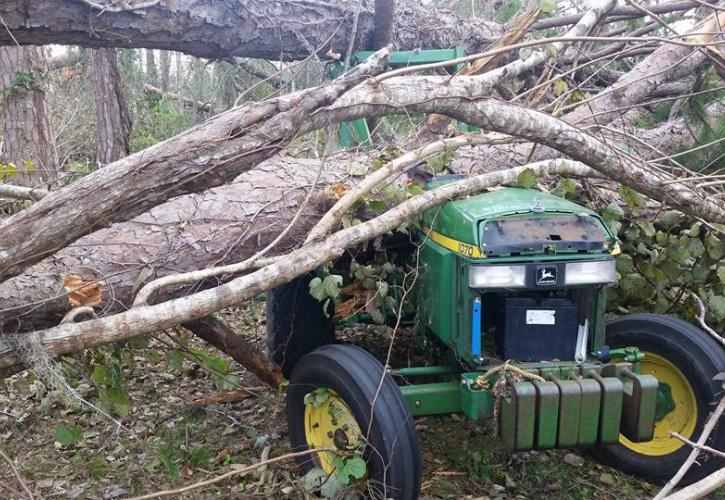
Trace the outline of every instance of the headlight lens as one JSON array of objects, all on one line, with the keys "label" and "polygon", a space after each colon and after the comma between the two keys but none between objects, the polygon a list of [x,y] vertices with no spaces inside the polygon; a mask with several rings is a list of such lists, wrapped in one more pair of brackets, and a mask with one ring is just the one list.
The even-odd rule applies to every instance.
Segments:
[{"label": "headlight lens", "polygon": [[472,266],[469,272],[469,286],[472,288],[501,288],[524,287],[526,280],[526,266]]},{"label": "headlight lens", "polygon": [[614,260],[609,260],[605,261],[585,262],[576,262],[566,264],[565,281],[565,285],[599,284],[597,283],[611,283],[615,282],[616,277]]}]

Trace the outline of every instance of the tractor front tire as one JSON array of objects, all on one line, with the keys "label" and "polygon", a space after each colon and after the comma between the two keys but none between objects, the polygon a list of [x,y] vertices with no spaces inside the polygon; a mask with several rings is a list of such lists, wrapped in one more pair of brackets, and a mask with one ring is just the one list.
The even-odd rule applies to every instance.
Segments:
[{"label": "tractor front tire", "polygon": [[322,304],[309,293],[309,284],[315,275],[311,273],[299,277],[285,284],[268,291],[266,301],[267,354],[270,359],[279,365],[285,377],[289,378],[297,362],[306,354],[320,347],[334,342],[335,338],[332,311],[324,311]]},{"label": "tractor front tire", "polygon": [[407,404],[391,375],[386,372],[382,364],[362,348],[350,345],[329,345],[320,348],[302,358],[292,373],[286,399],[289,439],[294,452],[317,448],[340,449],[341,453],[329,452],[315,452],[297,459],[298,464],[304,473],[318,466],[328,475],[345,474],[344,483],[351,479],[345,472],[345,464],[339,460],[356,455],[365,460],[366,468],[362,478],[367,482],[356,484],[372,498],[416,499],[419,494],[421,475],[421,457],[415,424]]},{"label": "tractor front tire", "polygon": [[[725,350],[709,335],[688,322],[673,317],[654,314],[638,314],[619,318],[609,323],[606,328],[606,344],[613,348],[633,346],[639,348],[646,355],[641,363],[641,373],[654,375],[660,383],[667,385],[665,395],[675,407],[655,423],[654,439],[646,442],[632,442],[621,436],[618,444],[597,448],[593,452],[600,460],[625,472],[659,483],[669,480],[678,470],[691,451],[690,447],[676,438],[670,436],[670,432],[676,432],[693,441],[697,441],[710,413],[723,393],[721,383],[713,380],[715,375],[725,370]],[[681,484],[689,484],[702,478],[725,465],[725,460],[703,453],[684,478]],[[720,422],[711,434],[706,444],[718,450],[725,450],[725,422]]]}]

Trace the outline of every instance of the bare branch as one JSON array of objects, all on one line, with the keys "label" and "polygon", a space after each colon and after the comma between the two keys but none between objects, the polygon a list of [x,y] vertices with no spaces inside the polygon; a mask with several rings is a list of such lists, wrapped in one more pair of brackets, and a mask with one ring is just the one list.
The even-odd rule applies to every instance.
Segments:
[{"label": "bare branch", "polygon": [[9,457],[0,449],[0,457],[3,458],[10,468],[17,481],[28,496],[29,500],[33,500],[35,498],[23,478],[18,471]]},{"label": "bare branch", "polygon": [[[653,500],[661,500],[667,496],[677,485],[682,479],[690,468],[695,462],[701,450],[695,446],[687,458],[673,478],[669,480],[666,484],[654,498]],[[704,445],[713,430],[718,424],[725,408],[725,395],[720,401],[718,405],[708,419],[696,444],[700,446]],[[720,472],[721,474],[725,469],[721,469]],[[683,498],[692,498],[690,497],[680,497]]]},{"label": "bare branch", "polygon": [[176,496],[206,486],[218,483],[235,476],[245,474],[251,471],[277,462],[321,452],[322,451],[328,451],[333,452],[338,450],[330,448],[314,448],[301,451],[288,453],[280,456],[258,462],[242,468],[233,470],[208,480],[198,482],[188,486],[172,490],[164,490],[149,494],[130,498],[127,500],[143,500],[171,496]]},{"label": "bare branch", "polygon": [[7,184],[0,184],[0,197],[10,198],[14,199],[34,201],[40,200],[49,194],[49,192],[43,189],[18,186]]},{"label": "bare branch", "polygon": [[136,307],[116,315],[74,324],[65,324],[49,329],[23,334],[0,336],[0,372],[14,365],[24,363],[23,348],[29,345],[41,346],[48,356],[56,356],[161,330],[208,315],[220,310],[240,303],[268,289],[286,282],[340,256],[345,249],[381,235],[394,229],[410,216],[449,200],[469,195],[490,187],[515,181],[520,173],[529,168],[540,176],[556,174],[579,176],[593,175],[593,170],[580,163],[564,160],[555,160],[476,176],[425,192],[400,204],[374,219],[337,232],[321,242],[310,244],[279,258],[273,263],[257,271],[235,279],[217,287],[151,306]]}]

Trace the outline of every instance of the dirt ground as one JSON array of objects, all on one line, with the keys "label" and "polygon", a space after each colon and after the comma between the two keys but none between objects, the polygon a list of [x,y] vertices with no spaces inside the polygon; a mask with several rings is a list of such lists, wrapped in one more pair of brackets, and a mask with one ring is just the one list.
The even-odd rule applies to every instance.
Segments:
[{"label": "dirt ground", "polygon": [[[87,377],[67,378],[69,385],[77,390],[77,396],[69,395],[67,389],[54,388],[45,375],[28,371],[0,382],[0,447],[11,459],[35,496],[46,498],[123,498],[196,483],[267,457],[279,456],[288,451],[282,393],[262,386],[256,378],[233,364],[228,376],[242,387],[249,388],[255,396],[239,402],[193,407],[188,402],[216,392],[214,377],[192,360],[170,363],[168,343],[160,337],[125,354],[123,384],[131,400],[128,415],[121,419],[104,416],[77,397],[98,406],[97,390]],[[492,438],[492,429],[456,415],[416,419],[424,458],[423,496],[430,498],[626,498],[651,498],[659,488],[599,464],[583,451],[529,452],[509,455]],[[175,498],[303,498],[307,494],[292,462],[282,462],[196,490]],[[263,348],[264,320],[263,303],[259,301],[225,314],[238,330]],[[22,498],[21,489],[6,463],[0,463],[0,498]],[[372,349],[386,338],[371,326],[355,333],[358,340]],[[71,444],[60,444],[58,427],[75,429],[78,434]],[[190,344],[216,354],[211,348],[190,339]]]}]

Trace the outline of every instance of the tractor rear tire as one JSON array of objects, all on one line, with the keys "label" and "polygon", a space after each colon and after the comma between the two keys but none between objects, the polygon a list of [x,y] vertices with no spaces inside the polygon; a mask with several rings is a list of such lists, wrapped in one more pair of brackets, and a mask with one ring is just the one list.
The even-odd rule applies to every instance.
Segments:
[{"label": "tractor rear tire", "polygon": [[[639,348],[646,355],[641,365],[643,373],[651,373],[662,382],[668,380],[675,408],[655,424],[655,436],[650,442],[632,443],[621,436],[618,444],[596,448],[593,453],[603,462],[629,473],[660,483],[667,481],[676,473],[691,451],[690,447],[673,437],[668,436],[670,431],[676,432],[693,441],[697,441],[710,414],[723,392],[721,383],[713,380],[714,376],[725,370],[725,350],[705,332],[685,321],[673,317],[654,314],[638,314],[619,318],[609,323],[606,328],[606,344],[613,348],[632,346]],[[689,484],[702,478],[725,465],[725,460],[703,453],[680,484]],[[725,450],[725,422],[721,422],[711,434],[706,444],[718,450]]]},{"label": "tractor rear tire", "polygon": [[288,378],[301,357],[319,347],[335,342],[335,336],[331,310],[326,315],[322,304],[309,293],[309,283],[315,276],[311,273],[299,277],[285,284],[268,291],[266,301],[267,354],[270,359],[279,365],[284,376]]},{"label": "tractor rear tire", "polygon": [[[418,498],[421,481],[421,459],[418,436],[410,410],[396,383],[380,362],[364,349],[350,345],[329,345],[320,348],[302,358],[292,373],[286,399],[289,438],[293,451],[303,451],[312,448],[329,448],[345,450],[338,456],[331,452],[317,452],[297,458],[298,465],[305,473],[318,466],[327,474],[337,475],[340,471],[339,457],[349,457],[352,451],[360,454],[367,465],[364,477],[368,481],[361,485],[371,498],[389,498],[411,500]],[[309,398],[319,392],[324,395],[324,401],[317,400],[315,405]]]}]

